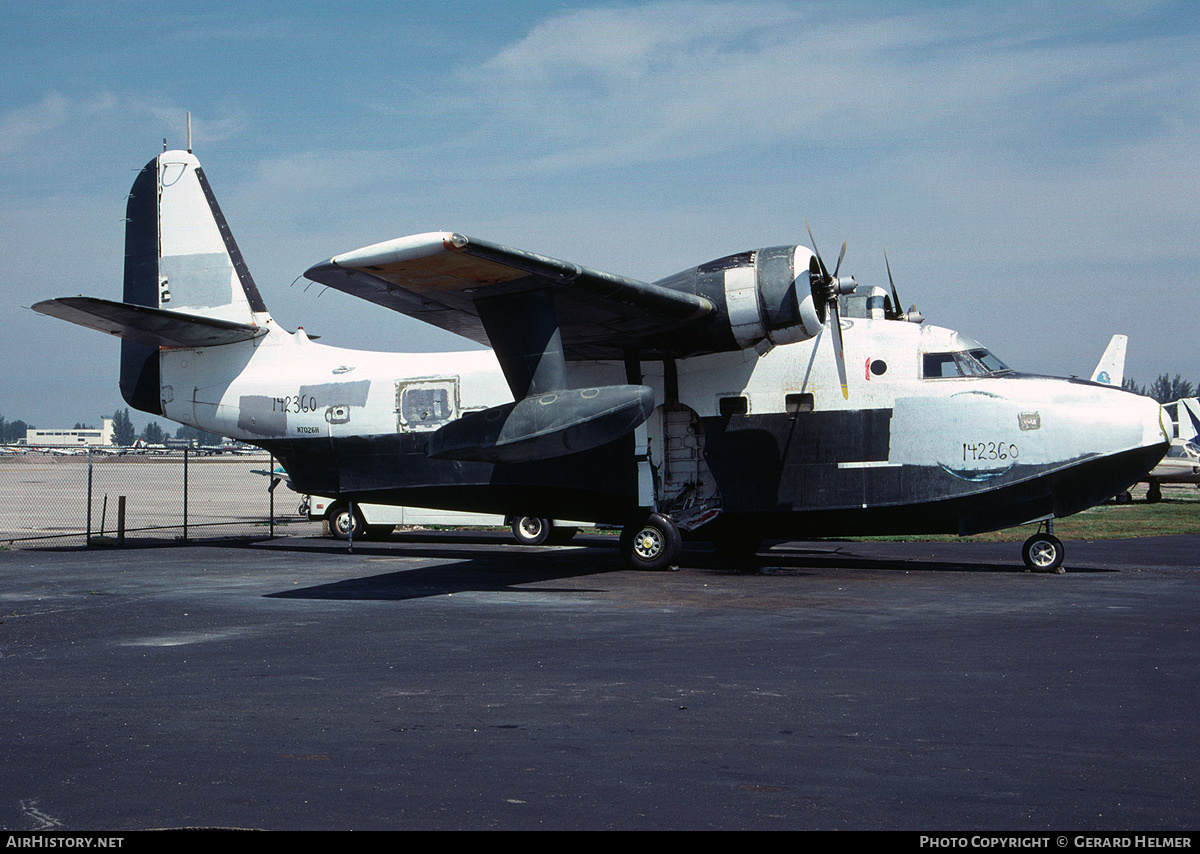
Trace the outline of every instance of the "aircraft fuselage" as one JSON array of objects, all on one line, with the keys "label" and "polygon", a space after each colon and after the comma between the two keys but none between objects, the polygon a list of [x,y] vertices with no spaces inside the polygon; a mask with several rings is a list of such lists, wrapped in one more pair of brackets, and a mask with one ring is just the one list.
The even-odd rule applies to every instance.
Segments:
[{"label": "aircraft fuselage", "polygon": [[509,464],[431,459],[426,452],[431,432],[465,413],[512,400],[494,354],[485,350],[451,353],[385,354],[334,348],[268,324],[269,333],[256,340],[214,347],[160,351],[161,405],[165,417],[268,448],[282,460],[298,490],[360,501],[621,523],[640,506],[668,512],[699,534],[749,528],[767,537],[899,533],[975,533],[1078,512],[1126,488],[1162,454],[1166,444],[1159,404],[1128,392],[1084,381],[1019,375],[1008,370],[973,376],[940,366],[981,348],[975,342],[939,327],[865,318],[842,318],[851,395],[842,399],[826,336],[775,347],[762,355],[753,350],[639,364],[640,377],[628,378],[628,365],[610,362],[571,362],[572,385],[582,388],[635,380],[653,388],[659,405],[652,417],[631,434],[601,447],[548,460]]}]

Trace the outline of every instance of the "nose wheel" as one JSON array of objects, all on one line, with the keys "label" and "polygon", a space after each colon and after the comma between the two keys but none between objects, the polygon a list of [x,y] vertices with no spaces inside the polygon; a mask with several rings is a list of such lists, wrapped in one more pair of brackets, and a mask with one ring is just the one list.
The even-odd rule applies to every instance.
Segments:
[{"label": "nose wheel", "polygon": [[1046,523],[1037,533],[1025,541],[1022,548],[1022,557],[1028,571],[1048,573],[1063,573],[1062,563],[1065,555],[1063,543],[1052,533],[1051,523]]}]

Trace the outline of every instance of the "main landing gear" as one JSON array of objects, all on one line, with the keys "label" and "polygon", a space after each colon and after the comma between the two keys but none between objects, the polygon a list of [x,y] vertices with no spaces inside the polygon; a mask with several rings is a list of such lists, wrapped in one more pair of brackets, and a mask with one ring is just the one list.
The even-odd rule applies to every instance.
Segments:
[{"label": "main landing gear", "polygon": [[1063,543],[1053,535],[1053,520],[1047,520],[1040,525],[1037,533],[1026,540],[1022,548],[1022,557],[1028,571],[1063,574],[1062,562],[1065,554]]},{"label": "main landing gear", "polygon": [[621,533],[619,543],[620,552],[627,565],[634,569],[645,570],[666,570],[673,566],[682,549],[682,538],[677,526],[669,517],[658,513],[652,513],[647,516],[636,519],[625,525]]}]

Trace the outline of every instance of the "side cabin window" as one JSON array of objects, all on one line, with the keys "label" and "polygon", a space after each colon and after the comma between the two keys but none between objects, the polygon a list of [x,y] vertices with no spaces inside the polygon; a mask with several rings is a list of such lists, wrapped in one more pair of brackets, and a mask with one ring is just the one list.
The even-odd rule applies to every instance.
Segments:
[{"label": "side cabin window", "polygon": [[796,393],[794,394],[786,394],[785,399],[785,409],[788,414],[794,416],[800,413],[809,412],[813,412],[815,403],[813,393]]},{"label": "side cabin window", "polygon": [[458,382],[456,377],[448,378],[402,381],[397,383],[397,399],[398,429],[402,432],[434,431],[458,416]]},{"label": "side cabin window", "polygon": [[748,398],[742,396],[719,397],[719,411],[721,416],[745,415],[749,412]]},{"label": "side cabin window", "polygon": [[943,378],[960,377],[965,375],[960,364],[954,357],[954,353],[927,353],[923,355],[922,374],[923,378]]}]

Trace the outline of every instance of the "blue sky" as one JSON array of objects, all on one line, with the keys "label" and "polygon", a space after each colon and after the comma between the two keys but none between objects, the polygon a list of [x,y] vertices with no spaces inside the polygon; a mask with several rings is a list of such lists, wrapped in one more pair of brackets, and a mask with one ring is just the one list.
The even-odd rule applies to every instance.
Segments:
[{"label": "blue sky", "polygon": [[1130,335],[1127,373],[1145,383],[1164,371],[1200,381],[1197,197],[1200,193],[1200,8],[1190,3],[714,2],[659,0],[655,2],[453,3],[43,3],[9,7],[0,52],[0,231],[7,256],[0,414],[46,426],[92,422],[124,405],[117,390],[117,342],[27,310],[39,299],[80,293],[120,298],[125,196],[137,170],[163,148],[185,146],[186,111],[193,113],[193,143],[272,314],[335,345],[390,350],[454,349],[456,338],[345,295],[295,280],[308,266],[343,251],[406,234],[446,228],[648,281],[736,250],[806,242],[805,219],[828,256],[847,240],[846,269],[860,281],[886,284],[885,247],[904,303],[916,302],[929,321],[972,335],[1018,369],[1064,375],[1089,373],[1113,333]]}]

